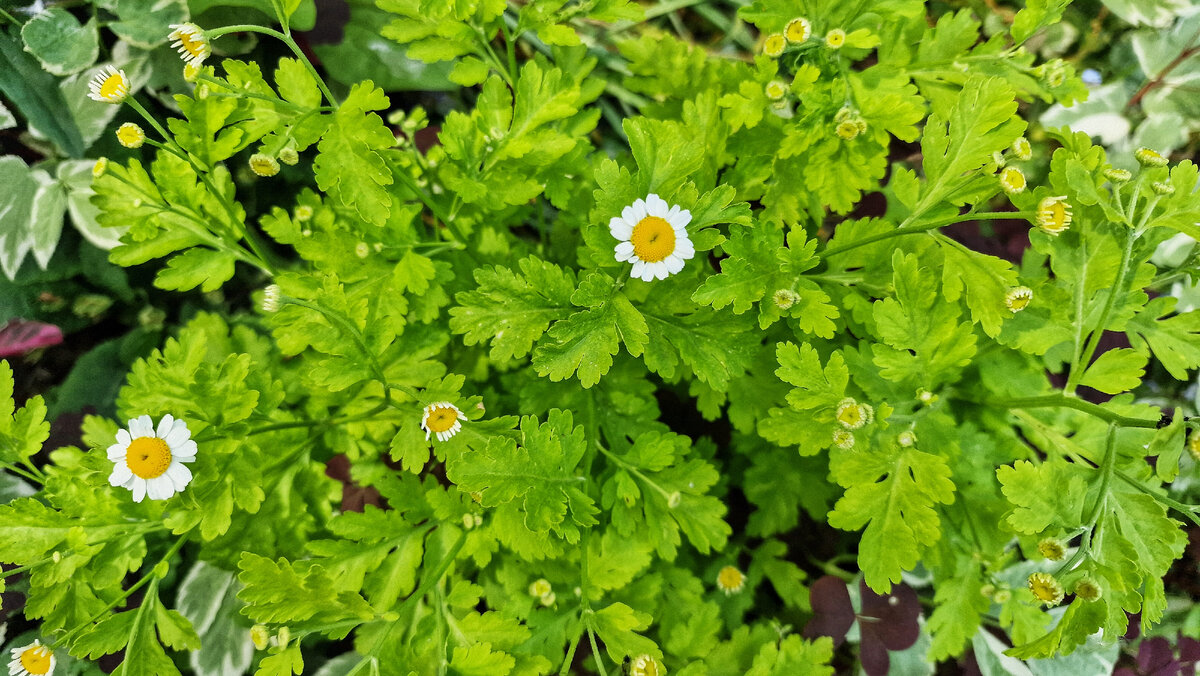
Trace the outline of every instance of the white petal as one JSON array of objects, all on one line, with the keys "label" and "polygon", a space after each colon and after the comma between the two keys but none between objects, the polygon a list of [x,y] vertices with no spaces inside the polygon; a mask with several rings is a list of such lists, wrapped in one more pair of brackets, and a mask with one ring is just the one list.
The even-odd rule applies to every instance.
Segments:
[{"label": "white petal", "polygon": [[153,500],[162,500],[171,497],[175,492],[170,478],[164,475],[147,480],[147,495]]},{"label": "white petal", "polygon": [[695,254],[695,248],[691,241],[687,239],[680,239],[676,244],[676,245],[673,255],[680,257],[682,259],[691,259]]},{"label": "white petal", "polygon": [[675,255],[671,255],[666,258],[664,262],[668,270],[672,274],[677,273],[683,269],[684,265],[684,260]]},{"label": "white petal", "polygon": [[171,447],[172,458],[182,462],[189,462],[194,461],[198,449],[195,441],[189,439],[177,447]]},{"label": "white petal", "polygon": [[168,433],[172,428],[174,421],[172,414],[165,414],[160,421],[156,432],[156,436],[161,439],[165,439]]},{"label": "white petal", "polygon": [[133,475],[127,464],[123,460],[115,464],[109,479],[110,486],[121,487],[125,485]]},{"label": "white petal", "polygon": [[645,282],[649,282],[653,281],[655,276],[652,268],[650,264],[647,264],[640,275],[637,275],[638,278]]},{"label": "white petal", "polygon": [[133,501],[139,503],[145,498],[147,490],[147,483],[144,479],[136,478],[131,488]]},{"label": "white petal", "polygon": [[620,218],[630,225],[635,225],[640,219],[636,217],[636,212],[633,205],[623,208]]},{"label": "white petal", "polygon": [[623,241],[618,244],[615,248],[615,256],[617,261],[628,261],[634,254],[634,248],[631,242]]},{"label": "white petal", "polygon": [[167,470],[166,475],[171,481],[176,492],[181,491],[189,484],[193,476],[189,468],[178,462],[172,462]]},{"label": "white petal", "polygon": [[154,428],[151,418],[147,415],[143,415],[129,421],[128,425],[131,436],[135,439],[137,438],[154,436]]},{"label": "white petal", "polygon": [[652,264],[648,268],[652,269],[654,277],[660,280],[666,279],[670,273],[666,264],[663,260]]},{"label": "white petal", "polygon": [[107,450],[107,459],[114,461],[125,458],[127,452],[127,444],[122,444],[118,443],[110,446]]},{"label": "white petal", "polygon": [[622,217],[613,217],[610,221],[609,226],[612,236],[621,240],[628,240],[633,232],[633,225],[629,223]]},{"label": "white petal", "polygon": [[631,272],[631,276],[635,278],[643,278],[643,273],[647,265],[645,262],[635,258],[634,260]]},{"label": "white petal", "polygon": [[635,224],[643,219],[648,215],[646,203],[641,199],[637,199],[631,207],[634,217],[633,219],[626,219]]},{"label": "white petal", "polygon": [[691,219],[690,211],[686,210],[680,210],[678,213],[667,219],[676,230],[683,229],[690,223]]},{"label": "white petal", "polygon": [[126,446],[133,440],[128,430],[122,429],[117,432],[116,438],[119,443]]},{"label": "white petal", "polygon": [[171,429],[167,432],[166,436],[161,437],[167,442],[169,447],[174,448],[178,447],[189,439],[190,435],[185,423],[177,420]]},{"label": "white petal", "polygon": [[656,194],[651,193],[647,196],[646,201],[647,213],[653,216],[666,217],[669,210],[669,205],[661,198]]}]

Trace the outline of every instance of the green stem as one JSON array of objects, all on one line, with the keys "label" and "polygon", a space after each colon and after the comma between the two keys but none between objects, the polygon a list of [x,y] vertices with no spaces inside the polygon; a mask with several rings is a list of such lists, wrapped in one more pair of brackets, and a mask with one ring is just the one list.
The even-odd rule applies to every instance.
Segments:
[{"label": "green stem", "polygon": [[338,313],[327,310],[315,304],[295,298],[287,297],[280,301],[307,308],[324,316],[341,329],[344,334],[351,338],[367,360],[373,376],[386,388],[388,387],[385,375],[373,352],[368,348],[360,331],[347,319]]},{"label": "green stem", "polygon": [[1110,423],[1106,439],[1106,448],[1104,457],[1099,468],[1101,475],[1099,490],[1096,497],[1096,501],[1088,518],[1087,523],[1081,537],[1081,543],[1074,556],[1060,567],[1056,572],[1056,576],[1060,576],[1064,573],[1070,571],[1080,561],[1089,554],[1092,537],[1097,524],[1108,502],[1109,488],[1115,471],[1116,459],[1116,433],[1119,426],[1115,423]]},{"label": "green stem", "polygon": [[607,671],[603,663],[603,657],[599,649],[592,629],[589,624],[586,629],[595,662],[601,676],[607,676]]},{"label": "green stem", "polygon": [[20,476],[28,480],[33,481],[39,484],[44,484],[44,478],[40,478],[31,473],[30,472],[10,463],[0,462],[0,467]]},{"label": "green stem", "polygon": [[559,672],[559,676],[567,676],[574,661],[574,657],[579,643],[582,637],[584,631],[582,614],[575,624],[574,638],[570,642],[568,650]]},{"label": "green stem", "polygon": [[986,406],[991,406],[1003,408],[1030,408],[1063,407],[1075,409],[1089,414],[1110,423],[1126,427],[1157,429],[1160,421],[1123,416],[1112,412],[1099,405],[1079,399],[1073,396],[1061,394],[1039,396],[1003,399],[989,399],[982,402],[974,402]]},{"label": "green stem", "polygon": [[836,255],[864,246],[895,237],[920,233],[954,224],[979,220],[1023,219],[1033,217],[1036,212],[1028,211],[1018,212],[990,212],[962,214],[935,220],[915,227],[902,227],[841,245],[827,248],[817,253],[818,258],[824,259]]},{"label": "green stem", "polygon": [[469,248],[469,242],[466,235],[452,218],[446,216],[444,212],[438,207],[432,198],[426,194],[403,169],[394,173],[405,185],[430,211],[436,219],[445,225],[452,235],[463,247],[464,252],[477,267],[483,264]]}]

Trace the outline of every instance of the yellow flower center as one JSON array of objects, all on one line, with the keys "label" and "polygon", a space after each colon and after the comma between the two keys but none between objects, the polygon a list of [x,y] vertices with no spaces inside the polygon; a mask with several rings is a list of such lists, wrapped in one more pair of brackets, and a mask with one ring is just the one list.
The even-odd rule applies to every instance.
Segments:
[{"label": "yellow flower center", "polygon": [[452,428],[457,418],[457,412],[453,407],[439,406],[435,406],[429,413],[426,422],[427,430],[436,434],[448,431]]},{"label": "yellow flower center", "polygon": [[203,38],[191,33],[184,33],[180,32],[177,37],[184,49],[193,57],[198,57],[205,53],[207,43]]},{"label": "yellow flower center", "polygon": [[783,35],[779,34],[773,34],[766,38],[763,49],[765,54],[772,57],[779,56],[783,51],[786,45],[786,41]]},{"label": "yellow flower center", "polygon": [[717,579],[718,585],[725,590],[738,590],[742,585],[745,578],[744,574],[739,570],[732,566],[726,566],[719,571]]},{"label": "yellow flower center", "polygon": [[861,407],[855,404],[842,407],[835,416],[840,423],[849,428],[855,428],[861,425],[864,419]]},{"label": "yellow flower center", "polygon": [[655,216],[647,216],[641,220],[634,226],[630,240],[634,247],[635,255],[642,261],[653,263],[661,261],[674,252],[676,243],[676,234],[670,223],[661,217]]},{"label": "yellow flower center", "polygon": [[846,35],[844,31],[840,29],[835,29],[830,31],[829,31],[826,37],[826,43],[829,48],[839,48],[845,43]]},{"label": "yellow flower center", "polygon": [[113,73],[106,78],[99,89],[99,95],[103,98],[112,98],[118,96],[125,86],[125,81],[123,77],[120,73]]},{"label": "yellow flower center", "polygon": [[1057,234],[1068,228],[1072,220],[1072,216],[1069,205],[1060,198],[1046,198],[1039,204],[1038,215],[1038,225],[1051,234]]},{"label": "yellow flower center", "polygon": [[40,676],[48,673],[51,665],[52,652],[44,647],[38,646],[25,650],[20,657],[20,663],[23,668],[31,674]]},{"label": "yellow flower center", "polygon": [[788,41],[795,43],[803,43],[809,38],[811,29],[809,22],[802,18],[795,18],[787,26],[785,30],[785,36]]},{"label": "yellow flower center", "polygon": [[133,148],[141,145],[145,139],[144,131],[136,125],[130,124],[125,124],[120,127],[117,132],[118,141],[124,146]]},{"label": "yellow flower center", "polygon": [[1001,174],[1001,181],[1003,186],[1006,191],[1014,193],[1018,193],[1024,190],[1026,186],[1026,180],[1023,174],[1019,169],[1012,167],[1008,167],[1003,170]]},{"label": "yellow flower center", "polygon": [[151,479],[162,475],[170,465],[172,456],[169,446],[164,440],[154,437],[140,437],[130,442],[126,456],[126,462],[133,474],[143,479]]}]

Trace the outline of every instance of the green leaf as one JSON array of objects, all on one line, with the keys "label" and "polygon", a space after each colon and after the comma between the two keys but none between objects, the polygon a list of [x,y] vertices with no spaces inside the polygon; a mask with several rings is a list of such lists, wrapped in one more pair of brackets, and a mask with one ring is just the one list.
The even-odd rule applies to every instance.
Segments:
[{"label": "green leaf", "polygon": [[1019,45],[1025,41],[1041,28],[1059,21],[1065,8],[1069,5],[1071,0],[1028,0],[1024,9],[1020,10],[1013,18],[1011,32],[1015,44]]},{"label": "green leaf", "polygon": [[588,388],[599,382],[601,377],[608,372],[622,342],[631,356],[640,356],[648,340],[648,326],[646,320],[622,292],[616,289],[611,277],[601,272],[590,272],[571,297],[573,305],[589,308],[554,323],[533,353],[533,365],[539,375],[548,377],[555,381],[563,380],[577,374],[583,387]]},{"label": "green leaf", "polygon": [[1200,367],[1200,310],[1172,315],[1177,300],[1169,296],[1162,296],[1153,299],[1133,318],[1126,325],[1126,332],[1135,348],[1148,348],[1168,372],[1177,379],[1184,381],[1189,379],[1188,371]]},{"label": "green leaf", "polygon": [[629,140],[630,150],[639,169],[637,187],[637,192],[641,195],[656,193],[665,199],[679,188],[687,178],[704,166],[704,147],[691,142],[690,135],[684,125],[678,122],[654,120],[642,117],[624,119],[622,126]]},{"label": "green leaf", "polygon": [[486,63],[475,57],[469,56],[463,58],[456,62],[449,76],[450,81],[465,87],[475,86],[482,83],[488,76],[490,69]]},{"label": "green leaf", "polygon": [[116,0],[110,3],[118,19],[107,26],[121,38],[135,46],[145,49],[151,49],[166,42],[171,31],[170,25],[184,23],[188,18],[188,9],[184,0],[161,0],[148,6],[141,0]]},{"label": "green leaf", "polygon": [[81,157],[85,149],[84,142],[74,119],[61,113],[68,108],[55,77],[43,70],[37,60],[23,52],[23,43],[14,31],[0,31],[0,90],[26,119],[30,125],[40,131],[70,157]]},{"label": "green leaf", "polygon": [[598,635],[611,659],[619,664],[627,657],[634,657],[644,654],[648,654],[658,659],[662,659],[662,653],[654,642],[636,632],[647,629],[652,618],[647,614],[636,611],[623,603],[617,602],[585,617],[588,625]]},{"label": "green leaf", "polygon": [[169,290],[187,291],[198,286],[205,292],[213,291],[219,288],[234,275],[235,259],[232,253],[200,247],[196,247],[170,258],[166,267],[160,270],[153,283],[156,287]]},{"label": "green leaf", "polygon": [[290,676],[302,674],[304,669],[304,663],[299,641],[274,655],[265,656],[260,662],[254,676]]},{"label": "green leaf", "polygon": [[844,530],[856,530],[865,527],[859,547],[858,561],[867,585],[880,594],[886,594],[893,584],[900,581],[902,572],[914,568],[923,550],[938,541],[943,530],[935,505],[953,503],[955,487],[946,458],[909,447],[901,447],[892,442],[882,449],[840,452],[832,456],[830,470],[836,481],[848,489],[829,515],[829,525]]},{"label": "green leaf", "polygon": [[459,293],[455,298],[459,305],[450,309],[450,327],[453,332],[464,334],[463,343],[471,345],[490,339],[492,344],[489,355],[492,360],[503,361],[526,356],[551,323],[567,317],[571,309],[570,298],[575,289],[574,273],[530,255],[518,262],[520,273],[498,266],[477,268],[474,275],[478,287],[473,291]]},{"label": "green leaf", "polygon": [[99,53],[99,39],[95,19],[81,26],[74,15],[59,7],[50,7],[32,17],[20,30],[26,51],[34,55],[48,72],[60,76],[70,75],[85,69],[94,63]]},{"label": "green leaf", "polygon": [[771,408],[768,417],[760,420],[758,430],[763,437],[779,445],[798,445],[800,455],[813,455],[832,443],[832,432],[835,427],[835,410],[845,395],[850,375],[841,352],[833,352],[824,368],[814,347],[808,344],[799,346],[788,342],[777,344],[777,359],[780,365],[775,373],[782,380],[794,386],[787,396],[789,409]]},{"label": "green leaf", "polygon": [[285,623],[312,620],[317,623],[331,623],[352,620],[364,621],[374,616],[371,608],[359,594],[347,591],[338,592],[338,587],[317,561],[299,562],[293,564],[281,558],[276,561],[248,552],[243,552],[238,564],[240,571],[238,578],[245,587],[238,594],[238,598],[247,603],[244,613],[258,623]]},{"label": "green leaf", "polygon": [[394,183],[391,171],[383,153],[395,144],[395,139],[379,116],[369,111],[386,110],[390,104],[384,92],[368,80],[354,86],[333,117],[333,121],[318,145],[319,152],[313,166],[318,187],[346,207],[352,209],[366,222],[382,227],[388,218],[393,199],[386,187]]},{"label": "green leaf", "polygon": [[994,338],[999,335],[1003,321],[1012,315],[1005,303],[1006,295],[1011,288],[1017,284],[1017,274],[1010,263],[997,257],[969,250],[939,233],[936,238],[942,248],[944,258],[942,274],[943,293],[947,301],[954,302],[964,299],[971,312],[972,320],[981,326],[985,333]]},{"label": "green leaf", "polygon": [[0,156],[0,184],[7,186],[0,198],[0,268],[10,280],[15,278],[26,255],[33,245],[33,238],[30,227],[30,218],[33,207],[33,201],[38,185],[25,162],[15,155]]},{"label": "green leaf", "polygon": [[822,637],[809,641],[793,634],[783,638],[778,642],[768,642],[759,649],[749,670],[745,672],[747,676],[832,676],[834,670],[830,663],[833,658],[833,638]]},{"label": "green leaf", "polygon": [[1007,525],[1019,533],[1034,535],[1044,532],[1056,523],[1071,524],[1081,523],[1087,485],[1086,474],[1076,464],[1059,461],[1050,461],[1036,465],[1022,459],[1010,466],[1002,466],[995,472],[1003,492],[1013,508],[1006,518]]},{"label": "green leaf", "polygon": [[1081,385],[1094,388],[1108,394],[1117,394],[1131,390],[1140,385],[1147,359],[1146,355],[1140,351],[1128,348],[1120,348],[1106,351],[1089,366],[1080,381]]}]

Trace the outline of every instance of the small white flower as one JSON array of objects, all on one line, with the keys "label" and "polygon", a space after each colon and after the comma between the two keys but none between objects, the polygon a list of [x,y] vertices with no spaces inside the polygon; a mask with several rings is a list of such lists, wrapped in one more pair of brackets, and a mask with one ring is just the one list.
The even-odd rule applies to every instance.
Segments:
[{"label": "small white flower", "polygon": [[691,221],[691,213],[677,206],[670,206],[656,194],[651,193],[644,200],[639,199],[623,210],[621,215],[611,219],[609,225],[610,233],[621,242],[615,247],[615,259],[619,261],[632,263],[632,276],[647,282],[657,279],[663,279],[682,270],[685,261],[695,256],[695,249],[687,234],[686,227]]},{"label": "small white flower", "polygon": [[9,664],[9,676],[43,676],[52,672],[55,666],[55,657],[50,649],[41,645],[40,640],[35,639],[33,643],[20,648],[11,649],[11,660]]},{"label": "small white flower", "polygon": [[282,293],[280,287],[276,284],[271,284],[264,288],[261,308],[264,313],[273,313],[278,311],[281,306],[281,299]]},{"label": "small white flower", "polygon": [[744,588],[746,580],[745,574],[737,568],[731,565],[727,565],[719,571],[716,579],[717,587],[728,596],[739,592]]},{"label": "small white flower", "polygon": [[111,485],[132,490],[134,502],[141,502],[147,495],[153,500],[164,500],[183,490],[191,481],[193,473],[183,464],[195,461],[197,445],[190,437],[190,432],[185,422],[166,413],[160,421],[156,432],[151,417],[146,414],[128,421],[128,430],[118,430],[117,443],[107,448],[107,458],[115,463],[109,479]]},{"label": "small white flower", "polygon": [[207,37],[200,27],[191,23],[169,25],[172,30],[167,39],[173,40],[171,46],[175,47],[187,64],[198,68],[211,54],[211,48]]},{"label": "small white flower", "polygon": [[130,92],[129,80],[123,70],[119,70],[110,64],[103,68],[89,83],[89,96],[93,101],[117,104],[123,102]]},{"label": "small white flower", "polygon": [[420,426],[426,433],[426,441],[430,440],[431,435],[436,435],[438,440],[444,442],[450,439],[462,429],[461,421],[467,420],[466,416],[452,403],[443,401],[430,404],[424,408]]},{"label": "small white flower", "polygon": [[1019,286],[1008,290],[1005,296],[1005,305],[1013,313],[1019,312],[1025,309],[1033,299],[1033,291],[1029,287]]}]

